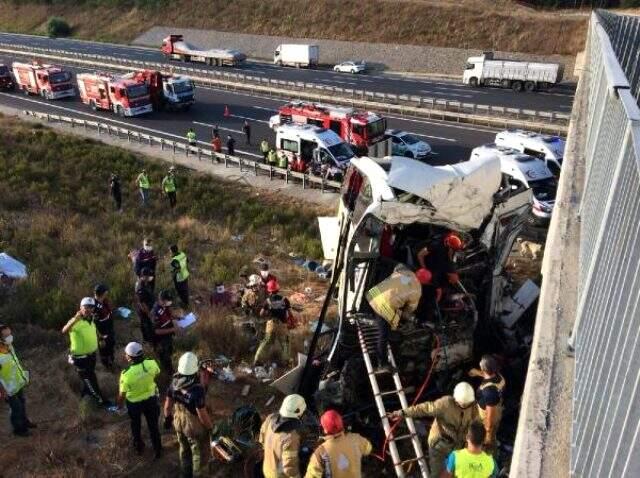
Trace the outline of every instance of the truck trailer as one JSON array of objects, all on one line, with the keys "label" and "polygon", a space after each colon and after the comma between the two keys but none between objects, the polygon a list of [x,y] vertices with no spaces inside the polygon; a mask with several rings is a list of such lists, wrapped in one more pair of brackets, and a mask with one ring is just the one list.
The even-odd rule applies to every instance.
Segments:
[{"label": "truck trailer", "polygon": [[463,75],[463,83],[474,87],[487,86],[495,86],[505,88],[510,88],[517,92],[526,91],[546,90],[562,81],[564,66],[556,63],[545,63],[495,59],[492,52],[485,52],[480,56],[468,58]]},{"label": "truck trailer", "polygon": [[14,62],[12,65],[13,74],[18,88],[26,94],[39,95],[47,99],[57,99],[75,96],[75,89],[72,82],[72,76],[70,72],[61,67],[57,66],[37,63],[28,63]]},{"label": "truck trailer", "polygon": [[319,45],[297,44],[282,44],[277,46],[274,52],[274,64],[281,66],[293,66],[298,68],[303,67],[313,68],[318,66],[319,62]]},{"label": "truck trailer", "polygon": [[246,60],[247,55],[237,50],[229,49],[211,49],[205,50],[187,43],[184,39],[183,35],[177,34],[173,34],[163,39],[161,50],[166,58],[188,62],[197,62],[204,63],[211,66],[238,66]]},{"label": "truck trailer", "polygon": [[128,78],[148,85],[152,105],[155,111],[168,110],[188,111],[195,101],[193,81],[188,76],[174,74],[166,75],[158,71],[148,70],[139,70],[123,76],[123,78]]},{"label": "truck trailer", "polygon": [[127,78],[115,76],[105,73],[95,73],[83,73],[76,76],[81,99],[83,103],[89,105],[94,111],[101,110],[108,110],[124,117],[136,116],[153,112],[149,91],[149,87],[146,83]]}]

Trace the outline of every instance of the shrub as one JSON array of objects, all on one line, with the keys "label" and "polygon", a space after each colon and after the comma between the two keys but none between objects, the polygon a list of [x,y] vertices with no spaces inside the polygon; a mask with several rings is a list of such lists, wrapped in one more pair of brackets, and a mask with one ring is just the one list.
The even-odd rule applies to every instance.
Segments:
[{"label": "shrub", "polygon": [[57,17],[51,17],[47,23],[47,32],[48,36],[52,38],[61,37],[68,37],[71,33],[71,28],[67,22],[63,18]]}]

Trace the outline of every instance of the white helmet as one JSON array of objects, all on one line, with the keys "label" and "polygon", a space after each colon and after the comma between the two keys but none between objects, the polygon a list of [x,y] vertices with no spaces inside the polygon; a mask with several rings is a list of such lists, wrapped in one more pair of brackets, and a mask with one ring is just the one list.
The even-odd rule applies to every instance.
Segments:
[{"label": "white helmet", "polygon": [[197,356],[192,352],[185,352],[180,358],[178,364],[178,373],[187,376],[197,374],[199,365]]},{"label": "white helmet", "polygon": [[292,394],[285,397],[280,408],[279,413],[282,417],[287,418],[300,418],[304,413],[306,409],[306,403],[303,397],[297,394]]},{"label": "white helmet", "polygon": [[136,342],[129,342],[125,348],[125,354],[130,357],[138,357],[143,354],[143,350],[142,345]]},{"label": "white helmet", "polygon": [[454,399],[462,408],[467,407],[472,404],[475,400],[475,395],[474,391],[472,387],[469,383],[465,382],[460,382],[455,386],[453,394]]},{"label": "white helmet", "polygon": [[94,298],[90,297],[86,297],[82,299],[80,305],[82,307],[93,307],[95,306],[95,302]]},{"label": "white helmet", "polygon": [[259,285],[261,282],[261,278],[260,276],[256,274],[253,274],[249,276],[248,286],[252,287],[255,286]]}]

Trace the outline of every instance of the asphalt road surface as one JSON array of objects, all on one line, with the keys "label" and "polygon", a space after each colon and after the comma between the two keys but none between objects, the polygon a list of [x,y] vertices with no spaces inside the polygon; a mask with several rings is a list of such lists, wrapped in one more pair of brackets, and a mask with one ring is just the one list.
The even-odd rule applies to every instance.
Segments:
[{"label": "asphalt road surface", "polygon": [[[572,105],[575,86],[562,84],[547,92],[527,93],[516,93],[508,89],[492,88],[472,88],[459,82],[440,80],[433,80],[377,74],[354,75],[347,73],[339,73],[324,69],[311,70],[280,67],[264,62],[249,61],[244,65],[236,68],[226,67],[210,67],[199,63],[193,64],[200,68],[214,69],[221,68],[227,71],[236,71],[280,80],[297,81],[386,93],[415,95],[477,104],[569,113]],[[160,51],[149,48],[65,39],[51,39],[45,37],[0,33],[0,42],[10,42],[27,46],[59,49],[101,55],[118,56],[129,59],[167,63],[169,62]]]}]

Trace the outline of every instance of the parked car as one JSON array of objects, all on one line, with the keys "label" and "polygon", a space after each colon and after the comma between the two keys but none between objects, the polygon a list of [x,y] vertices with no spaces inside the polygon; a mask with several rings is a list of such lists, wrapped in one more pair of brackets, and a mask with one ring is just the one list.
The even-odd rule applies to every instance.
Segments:
[{"label": "parked car", "polygon": [[427,143],[419,139],[415,136],[405,131],[394,129],[385,131],[386,137],[390,138],[392,142],[392,154],[395,156],[403,156],[419,160],[427,158],[432,152],[431,146]]},{"label": "parked car", "polygon": [[363,61],[345,61],[334,66],[334,72],[345,72],[354,74],[361,73],[365,72],[366,68],[366,63]]}]

